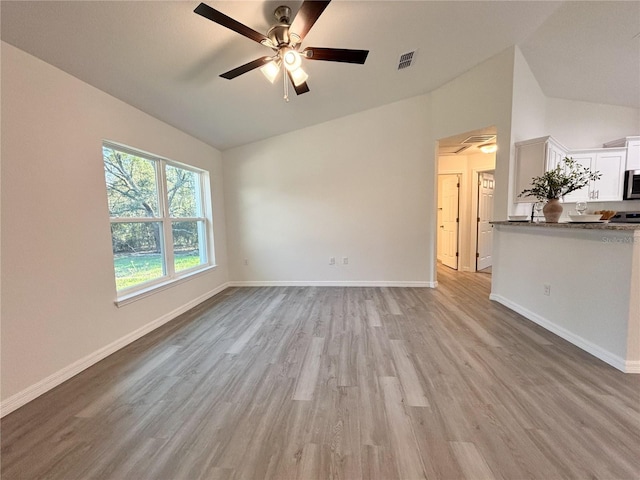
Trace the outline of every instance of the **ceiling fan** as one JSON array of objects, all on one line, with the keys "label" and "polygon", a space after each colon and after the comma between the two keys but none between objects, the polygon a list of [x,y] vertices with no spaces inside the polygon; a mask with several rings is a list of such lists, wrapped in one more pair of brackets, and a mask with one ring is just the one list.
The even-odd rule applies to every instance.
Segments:
[{"label": "ceiling fan", "polygon": [[194,12],[273,50],[274,55],[259,58],[219,75],[230,80],[259,67],[264,75],[273,83],[282,69],[285,73],[284,80],[284,99],[288,101],[288,78],[298,96],[309,91],[307,83],[308,76],[302,68],[302,59],[364,64],[369,51],[365,50],[308,47],[300,51],[302,41],[331,1],[304,0],[295,18],[291,22],[291,9],[287,6],[278,6],[274,12],[277,23],[270,28],[265,36],[204,3],[200,3]]}]

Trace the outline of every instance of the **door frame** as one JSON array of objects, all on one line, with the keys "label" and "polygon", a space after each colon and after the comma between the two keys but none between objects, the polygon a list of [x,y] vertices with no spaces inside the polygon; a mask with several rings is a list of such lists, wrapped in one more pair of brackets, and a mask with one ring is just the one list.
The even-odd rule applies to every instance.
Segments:
[{"label": "door frame", "polygon": [[479,189],[480,175],[483,173],[494,173],[494,183],[495,181],[495,168],[490,169],[473,169],[472,172],[473,183],[472,181],[471,204],[471,210],[473,213],[471,220],[472,227],[470,229],[471,238],[470,239],[470,250],[469,254],[472,261],[470,262],[470,271],[475,272],[477,271],[477,257],[476,257],[478,245],[478,224],[477,220],[479,213]]}]

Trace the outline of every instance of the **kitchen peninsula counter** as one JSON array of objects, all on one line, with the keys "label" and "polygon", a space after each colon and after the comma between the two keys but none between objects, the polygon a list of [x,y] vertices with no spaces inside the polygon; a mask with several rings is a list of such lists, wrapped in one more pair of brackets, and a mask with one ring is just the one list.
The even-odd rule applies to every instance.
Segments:
[{"label": "kitchen peninsula counter", "polygon": [[601,223],[591,222],[587,223],[569,222],[548,223],[544,222],[538,223],[526,221],[497,221],[495,222],[490,222],[494,225],[507,225],[517,227],[553,228],[583,229],[596,230],[640,230],[640,224],[624,223],[611,223],[605,222]]},{"label": "kitchen peninsula counter", "polygon": [[493,221],[493,267],[491,299],[501,303],[623,372],[640,373],[640,225],[617,223],[540,223]]}]

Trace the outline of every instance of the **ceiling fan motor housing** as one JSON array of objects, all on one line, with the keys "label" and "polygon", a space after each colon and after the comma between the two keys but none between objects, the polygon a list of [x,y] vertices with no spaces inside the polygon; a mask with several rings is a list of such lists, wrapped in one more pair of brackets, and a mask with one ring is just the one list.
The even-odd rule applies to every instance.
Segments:
[{"label": "ceiling fan motor housing", "polygon": [[287,5],[283,5],[276,8],[274,12],[274,15],[278,23],[284,23],[290,26],[291,11],[290,7],[286,6]]},{"label": "ceiling fan motor housing", "polygon": [[283,24],[279,24],[272,27],[268,32],[267,36],[276,47],[281,47],[287,45],[289,45],[290,41],[289,30],[289,25]]},{"label": "ceiling fan motor housing", "polygon": [[290,44],[289,27],[290,27],[291,9],[287,6],[279,6],[274,10],[274,15],[278,23],[272,27],[270,29],[267,34],[268,37],[276,47],[279,47]]}]

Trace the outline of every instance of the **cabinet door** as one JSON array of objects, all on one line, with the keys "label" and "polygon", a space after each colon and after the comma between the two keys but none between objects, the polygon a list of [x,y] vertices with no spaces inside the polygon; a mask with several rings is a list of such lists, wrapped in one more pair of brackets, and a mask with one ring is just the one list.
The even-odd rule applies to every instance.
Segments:
[{"label": "cabinet door", "polygon": [[640,140],[629,140],[627,144],[627,149],[626,170],[640,170]]},{"label": "cabinet door", "polygon": [[600,152],[597,154],[593,170],[599,171],[602,175],[600,180],[593,182],[591,189],[591,201],[621,201],[623,193],[623,181],[626,156],[624,151],[616,150],[618,151],[608,152]]},{"label": "cabinet door", "polygon": [[557,144],[551,139],[549,139],[547,144],[546,155],[546,171],[554,169],[557,165],[561,163],[563,159],[567,156],[567,152],[563,148]]},{"label": "cabinet door", "polygon": [[[584,153],[574,153],[569,156],[580,166],[589,168],[593,171],[594,170],[596,155],[595,153],[586,152]],[[588,185],[583,188],[570,193],[564,196],[564,203],[572,203],[582,201],[590,201],[592,196]]]}]

